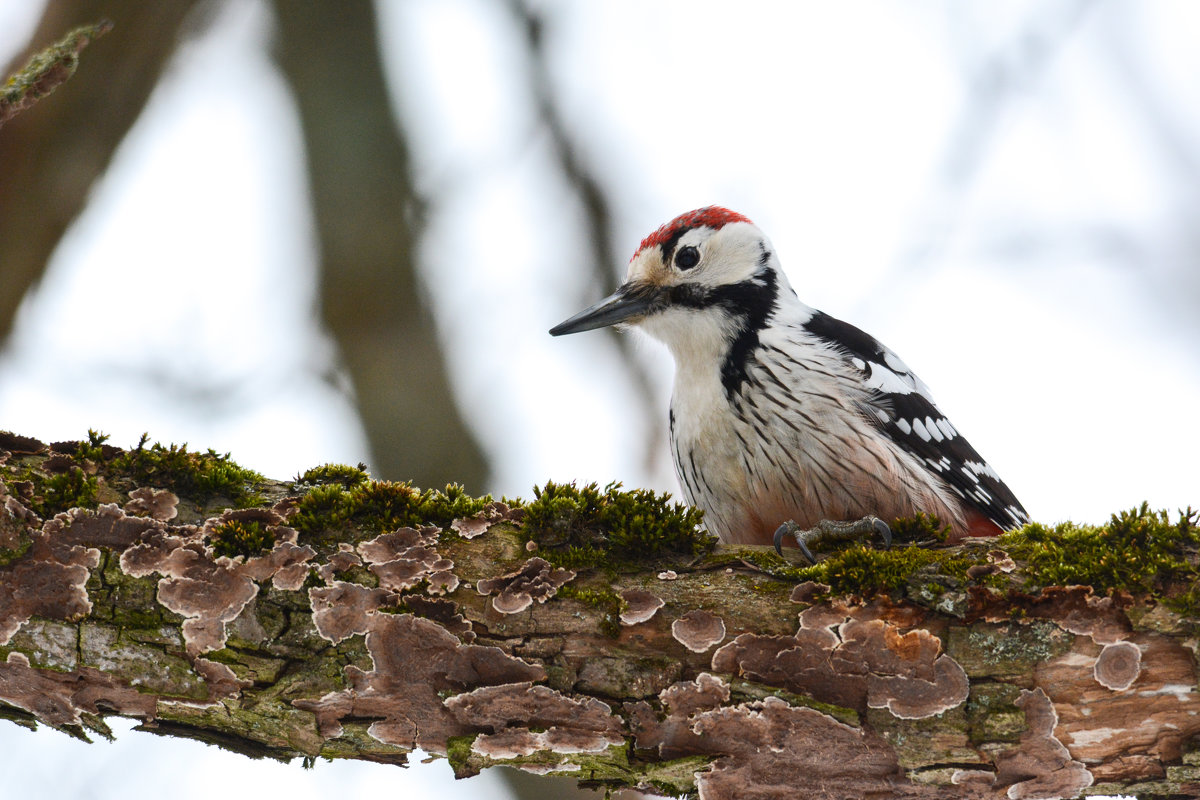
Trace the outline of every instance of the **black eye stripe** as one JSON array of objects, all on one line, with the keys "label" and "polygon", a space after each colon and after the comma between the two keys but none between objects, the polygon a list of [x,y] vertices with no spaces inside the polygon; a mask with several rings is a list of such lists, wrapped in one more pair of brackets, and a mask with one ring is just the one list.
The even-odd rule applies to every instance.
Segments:
[{"label": "black eye stripe", "polygon": [[675,255],[674,261],[676,267],[682,270],[690,269],[696,266],[700,260],[700,256],[696,247],[688,245],[679,249]]}]

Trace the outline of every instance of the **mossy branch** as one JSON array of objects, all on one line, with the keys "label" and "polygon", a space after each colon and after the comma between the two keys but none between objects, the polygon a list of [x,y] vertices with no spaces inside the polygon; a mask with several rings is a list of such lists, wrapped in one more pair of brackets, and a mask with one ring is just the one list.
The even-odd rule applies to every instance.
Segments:
[{"label": "mossy branch", "polygon": [[56,43],[39,52],[20,70],[7,80],[0,95],[0,128],[12,118],[49,94],[72,75],[77,67],[81,51],[95,39],[110,31],[114,25],[107,19],[94,24],[77,27]]},{"label": "mossy branch", "polygon": [[909,541],[886,553],[859,546],[840,549],[812,567],[780,558],[767,548],[722,548],[696,528],[694,512],[652,492],[547,484],[527,502],[470,497],[455,486],[438,492],[370,479],[363,468],[326,464],[287,482],[267,480],[220,454],[141,442],[130,451],[111,447],[102,436],[52,445],[0,432],[0,716],[80,735],[107,733],[106,714],[133,716],[160,733],[197,738],[257,757],[348,758],[401,763],[414,747],[445,757],[462,778],[496,763],[575,777],[590,784],[719,798],[829,797],[982,798],[1072,797],[1085,793],[1132,793],[1142,797],[1200,797],[1196,513],[1185,511],[1176,519],[1143,508],[1115,516],[1109,526],[1031,526],[1013,535],[946,546],[934,519],[896,525]]}]

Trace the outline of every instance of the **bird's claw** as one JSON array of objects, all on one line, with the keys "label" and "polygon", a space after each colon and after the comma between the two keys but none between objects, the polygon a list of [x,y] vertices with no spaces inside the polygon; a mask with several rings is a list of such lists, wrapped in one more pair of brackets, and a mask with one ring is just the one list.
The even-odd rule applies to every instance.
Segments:
[{"label": "bird's claw", "polygon": [[782,556],[781,544],[785,535],[792,535],[804,557],[811,563],[817,563],[808,545],[831,540],[846,540],[855,538],[865,533],[873,532],[883,540],[885,550],[891,547],[892,538],[890,527],[882,519],[872,516],[867,516],[861,519],[850,521],[840,521],[822,520],[806,531],[790,520],[784,523],[776,530],[773,538],[776,551]]}]

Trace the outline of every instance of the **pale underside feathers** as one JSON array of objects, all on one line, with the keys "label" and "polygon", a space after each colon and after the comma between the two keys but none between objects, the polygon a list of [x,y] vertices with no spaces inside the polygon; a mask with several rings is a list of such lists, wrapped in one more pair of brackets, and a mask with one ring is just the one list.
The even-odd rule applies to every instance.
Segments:
[{"label": "pale underside feathers", "polygon": [[792,289],[766,236],[744,216],[715,206],[684,213],[645,238],[631,260],[626,282],[611,295],[552,329],[556,336],[624,322],[633,324],[668,345],[677,366],[670,415],[672,452],[686,499],[704,511],[707,526],[725,542],[768,543],[776,526],[789,519],[807,528],[822,520],[849,520],[872,514],[888,520],[923,512],[936,515],[961,535],[994,533],[1024,524],[1029,518],[1012,492],[935,405],[928,388],[892,351],[858,328],[802,304]]}]

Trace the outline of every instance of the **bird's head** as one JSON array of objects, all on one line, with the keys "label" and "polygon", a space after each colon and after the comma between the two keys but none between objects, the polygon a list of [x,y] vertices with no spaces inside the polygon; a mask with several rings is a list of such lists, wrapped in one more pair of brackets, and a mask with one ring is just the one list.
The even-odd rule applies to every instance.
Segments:
[{"label": "bird's head", "polygon": [[724,207],[710,206],[682,214],[644,238],[630,262],[625,282],[612,294],[552,328],[549,333],[556,336],[625,323],[639,326],[675,350],[690,338],[710,332],[723,339],[749,327],[761,327],[775,308],[781,285],[786,286],[769,240],[749,219]]}]

